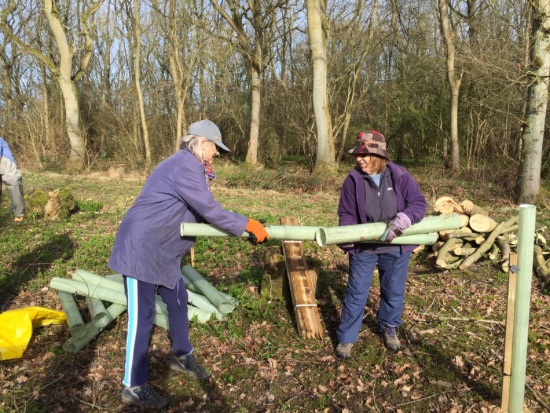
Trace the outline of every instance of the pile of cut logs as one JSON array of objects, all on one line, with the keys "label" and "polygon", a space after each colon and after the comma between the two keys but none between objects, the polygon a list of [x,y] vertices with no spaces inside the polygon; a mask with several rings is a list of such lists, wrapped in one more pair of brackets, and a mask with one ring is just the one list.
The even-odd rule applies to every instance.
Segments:
[{"label": "pile of cut logs", "polygon": [[504,222],[498,223],[490,217],[488,211],[478,206],[468,199],[459,203],[449,196],[444,196],[437,199],[433,209],[440,214],[459,214],[463,222],[460,229],[448,231],[440,231],[438,240],[432,247],[436,258],[436,267],[440,269],[466,269],[486,255],[491,260],[499,262],[503,271],[508,271],[510,249],[517,243],[517,236],[514,232],[518,227],[518,217],[515,216]]},{"label": "pile of cut logs", "polygon": [[[502,271],[508,272],[510,252],[517,247],[517,233],[519,216],[515,216],[499,224],[489,215],[488,211],[478,206],[468,199],[459,203],[449,196],[444,196],[437,199],[433,209],[439,214],[458,214],[463,221],[460,229],[448,231],[438,231],[438,241],[431,246],[436,258],[436,268],[443,269],[466,269],[483,257],[498,262]],[[535,235],[533,270],[543,283],[544,288],[550,288],[550,253],[546,240],[538,229]]]}]

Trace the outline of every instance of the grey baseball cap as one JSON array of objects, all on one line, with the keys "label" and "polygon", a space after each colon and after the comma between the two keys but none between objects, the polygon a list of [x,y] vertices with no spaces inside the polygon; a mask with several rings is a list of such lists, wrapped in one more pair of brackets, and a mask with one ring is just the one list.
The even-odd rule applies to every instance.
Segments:
[{"label": "grey baseball cap", "polygon": [[194,135],[203,137],[213,142],[219,148],[226,152],[231,152],[223,143],[221,133],[219,129],[216,124],[209,120],[202,120],[191,124],[188,129],[188,135]]}]

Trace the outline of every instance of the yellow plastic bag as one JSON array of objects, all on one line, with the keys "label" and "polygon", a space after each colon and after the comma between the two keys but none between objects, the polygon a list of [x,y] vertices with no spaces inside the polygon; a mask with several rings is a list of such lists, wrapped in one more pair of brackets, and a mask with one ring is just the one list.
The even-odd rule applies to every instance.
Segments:
[{"label": "yellow plastic bag", "polygon": [[33,328],[36,328],[51,324],[58,324],[65,320],[66,316],[64,312],[34,306],[20,309],[7,311],[0,314],[0,360],[4,360],[16,358],[20,358],[27,347],[31,337]]}]

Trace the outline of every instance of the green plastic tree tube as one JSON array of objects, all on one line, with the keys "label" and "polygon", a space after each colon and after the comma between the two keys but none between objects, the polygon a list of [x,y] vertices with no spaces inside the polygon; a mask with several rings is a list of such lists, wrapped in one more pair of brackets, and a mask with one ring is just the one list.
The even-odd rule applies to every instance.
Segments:
[{"label": "green plastic tree tube", "polygon": [[[99,333],[126,310],[126,306],[119,304],[110,304],[105,310],[105,312],[98,313],[89,323],[84,326],[85,328],[79,331],[80,334],[74,335],[68,340],[65,343],[63,347],[68,353],[76,353],[91,341],[96,338]],[[105,320],[109,321],[105,324]]]},{"label": "green plastic tree tube", "polygon": [[[428,233],[426,234],[408,235],[404,235],[396,238],[392,240],[390,244],[395,245],[432,245],[436,243],[439,237],[438,233]],[[368,243],[380,243],[380,240],[370,240],[364,242]]]},{"label": "green plastic tree tube", "polygon": [[[271,240],[278,240],[315,241],[315,234],[319,227],[315,226],[284,226],[266,226],[265,228]],[[212,225],[203,223],[186,223],[184,222],[180,224],[180,232],[181,236],[185,236],[194,237],[198,236],[215,237],[232,237],[235,236]],[[240,237],[248,238],[250,234],[248,232],[244,232]]]},{"label": "green plastic tree tube", "polygon": [[[169,327],[168,318],[167,314],[155,313],[154,324],[158,326],[167,330],[169,330]],[[189,305],[188,308],[190,307]]]},{"label": "green plastic tree tube", "polygon": [[70,276],[75,280],[84,282],[91,285],[100,285],[104,287],[109,288],[116,291],[120,291],[124,292],[124,288],[122,276],[118,279],[114,279],[106,277],[87,271],[80,269],[78,269]]},{"label": "green plastic tree tube", "polygon": [[[84,296],[89,296],[93,298],[97,298],[103,301],[125,305],[126,305],[126,297],[123,291],[117,291],[103,286],[99,284],[95,285],[88,284],[81,281],[70,280],[57,277],[53,277],[50,283],[50,287],[59,291],[64,291],[73,294],[78,294]],[[204,323],[208,321],[210,317],[210,313],[195,307],[188,306],[188,316],[189,320],[193,319],[196,315],[198,322]],[[156,305],[156,313],[167,313],[165,304],[161,301],[161,305]]]},{"label": "green plastic tree tube", "polygon": [[123,284],[123,275],[118,273],[114,274],[106,275],[105,278],[109,279],[114,280],[122,284]]},{"label": "green plastic tree tube", "polygon": [[[122,274],[118,277],[113,276],[105,277],[80,269],[79,269],[73,274],[72,278],[93,285],[101,285],[114,290],[124,292],[124,288]],[[223,315],[218,310],[206,297],[188,291],[188,300],[193,306],[210,313],[215,313],[219,320],[223,319]],[[166,312],[166,306],[158,294],[155,299],[156,312]]]},{"label": "green plastic tree tube", "polygon": [[[379,239],[383,234],[386,229],[386,224],[382,223],[369,223],[363,224],[333,227],[323,227],[318,230],[316,234],[316,241],[321,246],[336,244],[342,244],[354,242],[365,242]],[[419,235],[432,233],[438,231],[457,229],[461,227],[461,220],[459,215],[455,214],[443,214],[445,215],[431,216],[427,217],[403,231],[403,235],[394,239],[391,244],[422,244],[425,242],[419,242],[415,239],[407,239],[405,236]]]},{"label": "green plastic tree tube", "polygon": [[194,285],[214,306],[216,306],[221,313],[227,314],[233,311],[235,307],[235,303],[227,298],[224,294],[219,291],[214,287],[199,273],[192,267],[186,264],[182,269],[182,272]]},{"label": "green plastic tree tube", "polygon": [[218,320],[222,320],[225,318],[224,314],[219,311],[217,307],[213,304],[204,296],[200,294],[195,293],[191,291],[187,290],[188,298],[188,302],[192,305],[202,309],[211,313],[211,314],[215,314]]},{"label": "green plastic tree tube", "polygon": [[197,289],[193,282],[187,277],[185,275],[182,270],[182,277],[184,281],[184,283],[187,289],[193,292],[197,292]]},{"label": "green plastic tree tube", "polygon": [[[189,291],[197,293],[198,291],[197,287],[194,284],[182,271],[182,276],[187,289]],[[236,305],[238,304],[238,300],[235,298],[223,292],[218,290],[219,293],[223,295],[226,299]]]},{"label": "green plastic tree tube", "polygon": [[71,280],[58,277],[53,277],[50,283],[50,287],[56,290],[80,295],[85,297],[88,296],[100,299],[108,302],[126,305],[126,299],[125,294],[99,285],[93,285],[87,284],[81,281]]},{"label": "green plastic tree tube", "polygon": [[[95,286],[99,286],[122,294],[124,298],[126,305],[126,298],[124,290],[124,285],[116,280],[108,278],[81,269],[77,269],[75,273],[72,274],[72,279],[83,282],[91,287]],[[155,296],[155,312],[160,313],[167,313],[166,305],[159,296]]]},{"label": "green plastic tree tube", "polygon": [[85,297],[86,303],[94,324],[98,326],[99,328],[103,328],[113,321],[113,320],[107,312],[106,308],[101,300],[89,297]]},{"label": "green plastic tree tube", "polygon": [[534,250],[534,242],[536,218],[536,209],[535,205],[521,204],[519,208],[518,239],[517,249],[518,269],[516,282],[513,329],[509,405],[509,413],[520,413],[524,411],[524,400],[529,321]]},{"label": "green plastic tree tube", "polygon": [[62,307],[66,315],[69,328],[74,328],[78,326],[84,325],[84,321],[75,300],[73,295],[65,292],[60,291],[58,294]]},{"label": "green plastic tree tube", "polygon": [[[156,313],[155,316],[154,321],[155,325],[156,325],[169,331],[169,327],[168,318],[167,314]],[[191,305],[188,305],[188,309],[189,313],[192,313],[194,317],[197,314],[202,310],[198,309]],[[196,320],[200,323],[204,323],[205,322],[198,319]],[[189,320],[193,320],[193,319],[190,315]]]}]

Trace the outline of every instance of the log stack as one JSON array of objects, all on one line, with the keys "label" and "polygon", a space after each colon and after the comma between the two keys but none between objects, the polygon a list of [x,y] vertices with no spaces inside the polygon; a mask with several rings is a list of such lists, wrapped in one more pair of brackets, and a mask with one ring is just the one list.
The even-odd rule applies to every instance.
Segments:
[{"label": "log stack", "polygon": [[534,269],[536,274],[541,280],[547,289],[550,288],[550,259],[548,259],[549,253],[545,253],[540,245],[535,245],[534,250]]},{"label": "log stack", "polygon": [[457,214],[462,218],[461,228],[453,230],[439,232],[439,241],[432,246],[436,258],[436,267],[440,269],[453,269],[457,268],[464,269],[468,268],[484,256],[500,262],[502,270],[507,272],[511,247],[518,241],[514,232],[517,228],[518,217],[515,216],[504,222],[499,223],[489,215],[488,211],[469,200],[465,200],[459,203],[449,196],[444,196],[437,199],[433,209],[440,214]]}]

